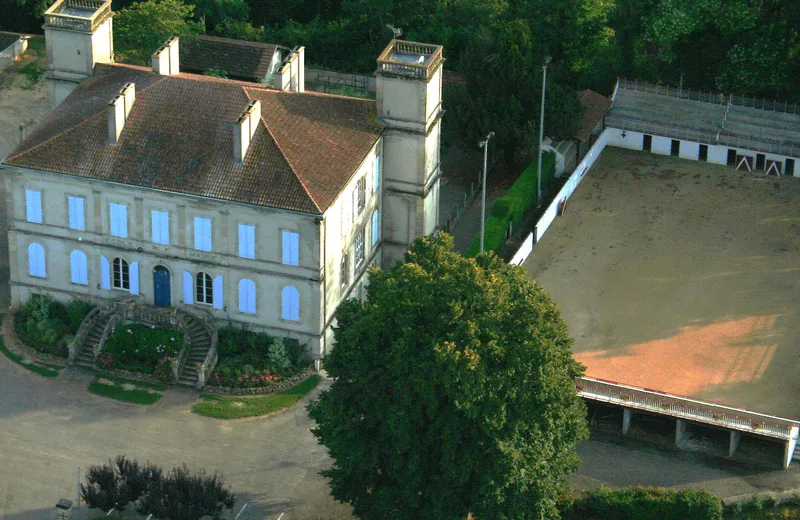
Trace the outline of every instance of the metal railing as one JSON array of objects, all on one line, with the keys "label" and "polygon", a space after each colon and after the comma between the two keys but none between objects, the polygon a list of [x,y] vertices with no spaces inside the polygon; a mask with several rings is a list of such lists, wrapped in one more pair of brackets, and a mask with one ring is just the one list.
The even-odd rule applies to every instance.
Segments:
[{"label": "metal railing", "polygon": [[780,102],[775,100],[761,99],[755,96],[741,96],[716,92],[692,90],[648,83],[624,78],[619,78],[617,87],[642,92],[647,92],[665,96],[723,105],[728,104],[739,107],[754,108],[763,110],[793,114],[800,114],[800,108],[797,103]]},{"label": "metal railing", "polygon": [[763,436],[785,440],[789,440],[800,423],[794,420],[682,397],[675,396],[660,392],[638,388],[603,380],[584,377],[576,380],[576,386],[581,397],[592,400],[657,414],[670,416]]},{"label": "metal railing", "polygon": [[626,130],[707,144],[717,145],[776,154],[791,157],[800,157],[800,146],[794,144],[778,142],[767,139],[756,139],[731,134],[724,131],[714,132],[667,125],[629,117],[609,115],[605,119],[605,126],[622,130]]}]

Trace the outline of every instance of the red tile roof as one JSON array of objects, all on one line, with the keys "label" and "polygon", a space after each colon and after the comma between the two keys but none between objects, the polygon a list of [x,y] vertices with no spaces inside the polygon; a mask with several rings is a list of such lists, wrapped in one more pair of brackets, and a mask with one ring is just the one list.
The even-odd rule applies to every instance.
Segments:
[{"label": "red tile roof", "polygon": [[225,71],[229,77],[250,81],[262,80],[266,75],[271,61],[277,49],[276,45],[203,35],[199,35],[194,41],[180,43],[180,53],[179,64],[182,71],[202,74],[209,69],[213,69]]},{"label": "red tile roof", "polygon": [[[105,63],[96,67],[94,76],[84,82],[36,128],[26,141],[6,159],[5,164],[175,192],[318,214],[324,212],[339,194],[380,137],[383,127],[375,121],[375,101],[312,93],[287,93],[248,83],[184,74],[163,77],[145,68]],[[109,146],[107,134],[107,104],[127,81],[136,84],[136,99],[117,146]],[[262,118],[243,164],[234,161],[233,125],[251,99],[262,101]]]}]

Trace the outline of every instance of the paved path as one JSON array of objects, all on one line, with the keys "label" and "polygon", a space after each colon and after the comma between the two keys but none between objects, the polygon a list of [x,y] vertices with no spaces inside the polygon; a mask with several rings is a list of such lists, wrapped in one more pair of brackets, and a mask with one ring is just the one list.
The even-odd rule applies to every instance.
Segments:
[{"label": "paved path", "polygon": [[0,379],[4,390],[0,404],[0,515],[3,520],[38,520],[51,517],[52,506],[62,497],[75,498],[76,468],[101,463],[119,454],[156,463],[166,469],[185,462],[191,468],[221,471],[240,501],[250,504],[239,520],[272,519],[287,511],[283,519],[323,517],[327,519],[351,518],[348,509],[330,498],[326,481],[317,474],[331,463],[325,449],[317,444],[309,430],[312,424],[302,404],[267,418],[226,422],[194,415],[187,410],[196,397],[196,392],[171,389],[157,405],[146,407],[117,402],[88,393],[85,389],[92,377],[88,372],[68,368],[56,380],[48,380],[26,370],[0,355]]}]

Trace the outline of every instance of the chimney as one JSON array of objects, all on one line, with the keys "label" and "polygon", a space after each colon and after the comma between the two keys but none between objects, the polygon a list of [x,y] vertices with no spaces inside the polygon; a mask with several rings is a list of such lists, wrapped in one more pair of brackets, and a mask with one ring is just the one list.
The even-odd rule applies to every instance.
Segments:
[{"label": "chimney", "polygon": [[175,36],[169,39],[152,54],[152,68],[154,72],[163,75],[175,75],[180,72],[179,63],[179,38]]},{"label": "chimney", "polygon": [[118,144],[119,138],[126,122],[132,110],[135,99],[135,83],[127,83],[108,104],[108,131],[109,145],[114,146]]},{"label": "chimney", "polygon": [[274,88],[284,91],[295,92],[305,92],[304,83],[305,79],[304,68],[304,47],[293,49],[280,65],[274,74]]},{"label": "chimney", "polygon": [[261,103],[257,100],[251,100],[246,109],[238,119],[234,127],[234,151],[235,159],[239,164],[243,163],[252,140],[261,118]]}]

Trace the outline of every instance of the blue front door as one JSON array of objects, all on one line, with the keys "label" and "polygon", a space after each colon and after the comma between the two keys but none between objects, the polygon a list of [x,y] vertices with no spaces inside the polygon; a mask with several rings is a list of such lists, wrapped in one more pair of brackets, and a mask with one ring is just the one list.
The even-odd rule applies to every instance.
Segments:
[{"label": "blue front door", "polygon": [[153,271],[154,295],[154,303],[156,306],[169,307],[171,304],[170,273],[164,266],[156,266]]}]

